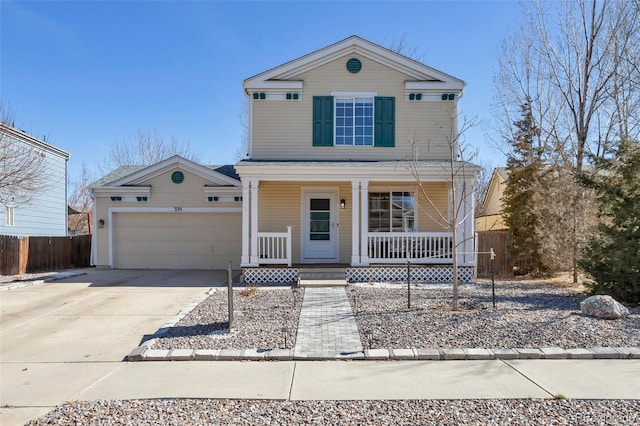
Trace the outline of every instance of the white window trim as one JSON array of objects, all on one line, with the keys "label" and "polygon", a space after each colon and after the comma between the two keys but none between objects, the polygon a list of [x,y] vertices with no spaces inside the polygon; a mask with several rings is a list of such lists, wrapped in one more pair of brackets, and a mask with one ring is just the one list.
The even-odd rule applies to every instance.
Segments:
[{"label": "white window trim", "polygon": [[373,128],[372,141],[371,145],[356,145],[354,140],[354,143],[350,145],[341,144],[337,144],[336,124],[335,120],[337,119],[336,108],[336,100],[341,98],[344,99],[360,97],[367,98],[373,98],[373,114],[375,118],[375,97],[377,96],[377,92],[342,92],[338,91],[336,92],[331,92],[331,95],[334,99],[333,112],[334,116],[333,133],[334,147],[339,147],[352,148],[357,147],[358,149],[362,149],[373,148],[375,144],[375,123],[373,123],[372,128]]},{"label": "white window trim", "polygon": [[[414,225],[414,231],[401,231],[404,232],[419,232],[419,210],[417,194],[415,189],[395,189],[383,188],[369,187],[367,194],[367,203],[369,203],[370,198],[369,198],[372,193],[388,193],[390,196],[390,203],[394,192],[402,192],[400,193],[408,192],[413,198],[413,209],[414,217],[413,221]],[[368,209],[367,222],[367,231],[369,228],[368,221],[370,217],[370,210]],[[382,232],[395,233],[399,233],[399,231],[393,231],[390,227],[389,231],[379,231]]]}]

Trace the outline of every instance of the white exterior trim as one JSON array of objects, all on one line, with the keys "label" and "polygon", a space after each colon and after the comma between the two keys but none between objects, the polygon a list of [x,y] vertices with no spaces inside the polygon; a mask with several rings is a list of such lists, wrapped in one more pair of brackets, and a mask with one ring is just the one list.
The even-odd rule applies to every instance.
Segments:
[{"label": "white exterior trim", "polygon": [[[258,178],[262,180],[281,181],[317,181],[321,180],[330,182],[358,180],[371,180],[374,176],[376,181],[393,182],[415,182],[415,177],[410,170],[412,163],[405,161],[392,162],[261,162],[249,163],[241,162],[236,164],[236,168],[243,179],[252,178]],[[449,180],[450,166],[445,162],[417,162],[421,181],[426,182],[440,182]],[[479,166],[468,163],[465,167],[470,174],[480,170]],[[453,166],[458,169],[459,164]]]},{"label": "white exterior trim", "polygon": [[114,251],[113,220],[113,215],[116,213],[242,213],[242,209],[233,207],[108,207],[108,220],[107,224],[108,228],[109,254],[109,268],[114,270]]},{"label": "white exterior trim", "polygon": [[[300,221],[301,226],[300,233],[300,263],[337,262],[340,257],[339,246],[340,236],[338,204],[339,196],[339,187],[303,187],[300,188],[301,192]],[[331,226],[330,234],[335,237],[333,242],[335,251],[335,258],[306,258],[304,255],[306,251],[306,246],[307,242],[306,237],[309,225],[307,219],[307,214],[309,209],[306,203],[307,198],[307,194],[312,194],[315,193],[324,193],[331,194],[331,205],[330,228]]]},{"label": "white exterior trim", "polygon": [[351,36],[332,45],[323,48],[247,79],[243,83],[243,87],[248,91],[270,86],[277,81],[296,79],[297,76],[305,72],[323,65],[336,59],[349,55],[359,56],[373,60],[405,74],[418,81],[423,81],[427,84],[433,82],[448,82],[462,90],[466,83],[461,80],[378,45],[356,36]]},{"label": "white exterior trim", "polygon": [[145,168],[108,184],[108,186],[135,185],[179,167],[184,170],[203,178],[222,185],[241,186],[239,181],[222,174],[212,169],[176,155],[165,160]]}]

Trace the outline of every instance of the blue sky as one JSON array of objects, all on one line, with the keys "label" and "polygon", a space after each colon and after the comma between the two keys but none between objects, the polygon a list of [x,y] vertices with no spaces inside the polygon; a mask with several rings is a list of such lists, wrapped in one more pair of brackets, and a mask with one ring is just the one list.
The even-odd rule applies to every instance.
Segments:
[{"label": "blue sky", "polygon": [[492,130],[483,124],[489,119],[492,94],[492,73],[499,43],[521,14],[518,4],[510,1],[332,2],[234,1],[0,1],[0,91],[3,105],[16,113],[16,126],[38,136],[46,135],[47,141],[71,153],[68,172],[72,178],[79,173],[84,162],[92,169],[107,155],[113,142],[133,139],[139,129],[148,130],[189,143],[207,164],[233,164],[242,133],[240,118],[243,102],[242,80],[355,34],[384,46],[404,35],[407,45],[418,49],[424,63],[468,82],[461,104],[464,116],[478,118],[481,124],[466,134],[467,141],[479,151],[478,162],[494,166],[502,165],[502,155],[485,141]]}]

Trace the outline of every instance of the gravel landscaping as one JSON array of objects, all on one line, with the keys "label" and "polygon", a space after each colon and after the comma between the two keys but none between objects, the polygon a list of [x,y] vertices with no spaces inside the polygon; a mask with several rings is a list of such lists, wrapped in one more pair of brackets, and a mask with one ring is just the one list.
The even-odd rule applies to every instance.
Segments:
[{"label": "gravel landscaping", "polygon": [[491,283],[485,282],[460,286],[459,297],[460,310],[456,312],[451,311],[452,297],[451,286],[423,285],[411,286],[411,309],[407,308],[407,284],[387,285],[356,284],[352,286],[356,295],[350,294],[352,308],[357,309],[356,318],[362,341],[366,342],[365,331],[370,330],[373,334],[372,348],[523,348],[560,347],[565,349],[607,346],[617,347],[640,346],[640,309],[631,307],[629,317],[617,320],[596,319],[582,314],[580,310],[580,302],[588,296],[569,287],[556,284],[515,281],[496,282],[496,309],[493,308]]},{"label": "gravel landscaping", "polygon": [[[228,294],[226,289],[218,288],[212,295],[202,302],[153,344],[153,349],[243,349],[252,348],[266,350],[276,348],[293,348],[295,342],[297,326],[304,293],[303,289],[265,287],[255,287],[237,288],[233,290],[234,320],[232,331],[228,332]],[[289,328],[289,337],[285,345],[282,328]]]},{"label": "gravel landscaping", "polygon": [[640,423],[640,400],[609,400],[605,401],[577,400],[407,400],[381,401],[282,401],[260,400],[211,400],[181,399],[175,400],[149,400],[74,402],[57,408],[44,417],[28,423],[28,425],[197,425],[223,424],[228,425],[276,425],[293,424],[331,425],[344,424],[375,425],[385,424],[390,425],[582,425],[590,424],[605,425],[631,425]]},{"label": "gravel landscaping", "polygon": [[[631,306],[629,316],[619,320],[604,320],[585,316],[580,311],[580,302],[588,296],[572,287],[565,285],[525,281],[502,281],[496,283],[496,309],[492,305],[491,282],[482,282],[461,286],[459,298],[460,310],[456,312],[451,311],[451,285],[411,285],[411,309],[407,307],[407,284],[360,283],[351,285],[346,289],[356,317],[363,345],[369,347],[365,331],[373,332],[372,348],[525,348],[558,347],[566,349],[592,347],[640,347],[640,308]],[[227,289],[220,288],[190,312],[153,345],[153,349],[262,349],[285,348],[281,328],[288,327],[289,333],[286,348],[293,348],[304,289],[264,287],[234,289],[234,330],[227,334]]]}]

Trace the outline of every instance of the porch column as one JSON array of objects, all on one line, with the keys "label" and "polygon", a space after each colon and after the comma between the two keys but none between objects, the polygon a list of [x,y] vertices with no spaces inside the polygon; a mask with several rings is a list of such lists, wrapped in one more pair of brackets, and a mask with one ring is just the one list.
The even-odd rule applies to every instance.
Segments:
[{"label": "porch column", "polygon": [[363,179],[360,183],[361,208],[360,231],[361,240],[360,247],[360,266],[369,266],[368,247],[368,181]]},{"label": "porch column", "polygon": [[251,233],[250,256],[250,263],[254,266],[259,266],[258,247],[258,210],[259,190],[258,192],[259,183],[259,179],[253,179],[250,181],[251,187],[251,203],[250,207],[251,213],[250,221]]},{"label": "porch column", "polygon": [[360,181],[354,180],[351,181],[352,191],[352,247],[351,266],[358,266],[361,264],[360,249],[360,226],[359,217],[360,211],[359,207],[360,195]]},{"label": "porch column", "polygon": [[243,181],[242,184],[242,245],[241,266],[250,266],[249,247],[250,249],[250,181]]}]

